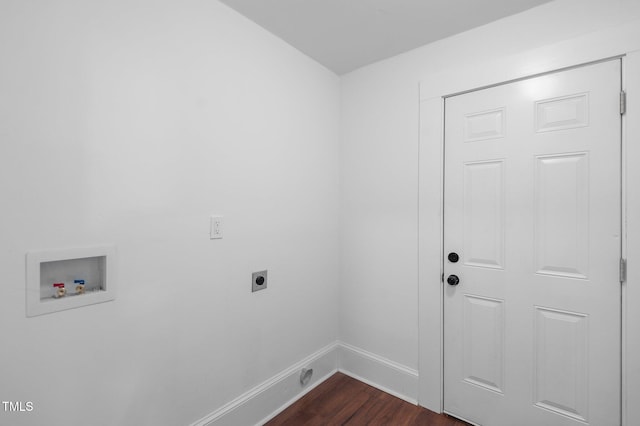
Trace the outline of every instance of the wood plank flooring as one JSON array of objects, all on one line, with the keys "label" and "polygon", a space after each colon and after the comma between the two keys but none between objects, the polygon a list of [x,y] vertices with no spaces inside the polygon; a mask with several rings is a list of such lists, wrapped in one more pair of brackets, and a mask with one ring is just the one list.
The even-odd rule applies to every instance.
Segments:
[{"label": "wood plank flooring", "polygon": [[341,373],[337,373],[328,379],[266,424],[265,426],[327,426],[332,425],[411,426],[470,426],[466,423],[445,415],[439,415],[421,407],[416,406],[345,375]]}]

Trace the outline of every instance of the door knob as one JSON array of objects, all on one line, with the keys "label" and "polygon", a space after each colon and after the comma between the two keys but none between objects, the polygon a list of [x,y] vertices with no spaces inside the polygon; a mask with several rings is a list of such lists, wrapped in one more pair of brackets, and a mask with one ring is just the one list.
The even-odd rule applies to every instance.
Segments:
[{"label": "door knob", "polygon": [[459,284],[459,277],[455,275],[449,275],[447,279],[447,283],[450,285],[454,286]]}]

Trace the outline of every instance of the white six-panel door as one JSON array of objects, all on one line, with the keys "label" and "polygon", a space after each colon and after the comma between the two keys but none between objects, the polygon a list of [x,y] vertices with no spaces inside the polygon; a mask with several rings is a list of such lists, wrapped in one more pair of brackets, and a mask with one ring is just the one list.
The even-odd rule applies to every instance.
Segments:
[{"label": "white six-panel door", "polygon": [[[621,218],[620,203],[620,60],[615,60],[502,85],[447,98],[445,103],[444,308],[444,411],[482,426],[620,425],[620,294],[619,271]],[[458,285],[447,284],[447,279],[455,275],[459,280]],[[458,253],[458,262],[448,261],[448,253]]]}]

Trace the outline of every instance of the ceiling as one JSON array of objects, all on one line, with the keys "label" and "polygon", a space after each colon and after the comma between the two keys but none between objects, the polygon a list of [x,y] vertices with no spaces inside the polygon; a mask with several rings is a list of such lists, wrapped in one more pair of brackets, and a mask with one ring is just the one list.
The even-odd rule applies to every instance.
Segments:
[{"label": "ceiling", "polygon": [[221,1],[335,72],[340,75],[366,65],[499,19],[545,3],[551,0],[221,0]]}]

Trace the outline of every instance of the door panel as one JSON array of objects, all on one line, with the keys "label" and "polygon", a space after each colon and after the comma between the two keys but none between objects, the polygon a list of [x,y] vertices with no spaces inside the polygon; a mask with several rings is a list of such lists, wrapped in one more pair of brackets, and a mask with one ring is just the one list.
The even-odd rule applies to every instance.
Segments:
[{"label": "door panel", "polygon": [[536,273],[586,279],[588,274],[589,256],[589,153],[573,153],[548,156],[540,156],[536,157],[535,180],[535,224],[534,228],[536,269]]},{"label": "door panel", "polygon": [[504,161],[489,161],[468,163],[464,164],[464,209],[472,213],[465,216],[464,230],[465,228],[463,251],[465,265],[502,269],[504,262],[504,237],[505,233],[504,212]]},{"label": "door panel", "polygon": [[[615,60],[556,73],[447,98],[445,105],[445,253],[459,253],[460,262],[445,261],[444,405],[448,413],[485,426],[620,425],[620,287],[618,273],[620,253],[620,60]],[[446,276],[459,276],[459,285],[447,285]]]},{"label": "door panel", "polygon": [[464,381],[503,394],[504,382],[504,304],[501,300],[497,300],[469,295],[465,295],[464,304],[464,341],[463,345],[464,355]]},{"label": "door panel", "polygon": [[583,314],[553,310],[540,307],[536,307],[534,376],[534,402],[539,407],[583,421],[587,421],[588,395],[588,317]]}]

